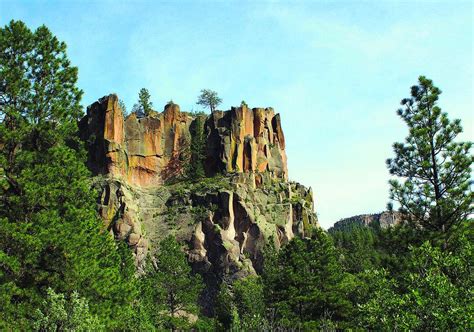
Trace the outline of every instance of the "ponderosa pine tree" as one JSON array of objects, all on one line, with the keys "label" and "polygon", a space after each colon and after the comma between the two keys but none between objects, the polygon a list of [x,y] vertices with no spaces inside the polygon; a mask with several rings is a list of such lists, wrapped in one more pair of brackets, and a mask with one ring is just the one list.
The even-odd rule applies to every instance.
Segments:
[{"label": "ponderosa pine tree", "polygon": [[[240,323],[240,328],[244,330],[265,330],[266,327],[265,314],[266,316],[262,281],[259,276],[248,276],[248,277],[235,281],[233,285],[233,293],[234,297],[233,300],[239,313]],[[235,326],[233,327],[238,328],[239,326]]]},{"label": "ponderosa pine tree", "polygon": [[191,327],[187,314],[196,314],[198,308],[197,303],[199,294],[203,288],[203,284],[200,275],[193,274],[186,258],[185,253],[181,250],[181,246],[173,236],[168,236],[160,242],[159,251],[154,262],[150,262],[148,270],[143,282],[145,283],[144,287],[147,291],[143,294],[145,305],[151,313],[153,323],[156,327],[174,330],[179,329],[186,329]]},{"label": "ponderosa pine tree", "polygon": [[15,330],[30,330],[33,319],[34,308],[39,308],[48,287],[69,297],[75,291],[88,300],[92,311],[110,328],[120,327],[120,322],[113,319],[113,314],[120,311],[126,315],[129,302],[134,295],[129,253],[120,254],[113,239],[104,231],[96,210],[96,194],[91,188],[89,180],[90,174],[85,165],[85,152],[76,136],[78,118],[81,114],[80,98],[83,92],[76,87],[77,77],[77,67],[72,67],[67,57],[65,43],[60,42],[44,25],[32,32],[22,21],[12,21],[0,31],[0,258],[0,329]]},{"label": "ponderosa pine tree", "polygon": [[64,294],[57,294],[53,289],[48,288],[47,293],[47,297],[43,302],[42,308],[36,310],[35,321],[33,327],[35,331],[97,331],[104,330],[105,326],[101,324],[98,318],[90,313],[88,301],[84,298],[80,298],[78,292],[73,292],[69,298],[65,297]]},{"label": "ponderosa pine tree", "polygon": [[421,226],[423,230],[428,231],[437,236],[441,236],[445,244],[453,228],[467,218],[473,211],[473,193],[470,188],[471,182],[471,165],[474,159],[470,151],[472,142],[454,142],[456,136],[463,131],[459,120],[449,121],[447,113],[442,112],[437,103],[441,91],[427,78],[420,76],[419,83],[411,88],[411,98],[404,98],[401,102],[403,108],[398,110],[398,114],[407,124],[409,131],[405,143],[397,143],[393,145],[395,158],[387,160],[387,165],[392,175],[402,178],[402,182],[396,179],[390,180],[390,198],[400,203],[401,210],[411,216],[415,223]]},{"label": "ponderosa pine tree", "polygon": [[266,258],[263,278],[264,284],[264,293],[268,307],[272,308],[275,312],[270,314],[276,318],[277,322],[273,322],[274,318],[269,319],[271,326],[277,326],[285,328],[301,328],[305,330],[319,329],[329,318],[341,328],[351,317],[355,309],[348,296],[355,287],[353,279],[349,274],[344,273],[338,259],[337,253],[329,235],[316,228],[312,237],[303,239],[295,238],[278,252],[277,257],[268,254]]},{"label": "ponderosa pine tree", "polygon": [[215,91],[208,89],[203,89],[198,97],[198,99],[197,104],[209,108],[211,112],[214,112],[217,106],[222,103],[222,100]]},{"label": "ponderosa pine tree", "polygon": [[205,116],[198,114],[192,124],[190,128],[191,135],[190,150],[190,160],[187,171],[189,179],[196,180],[203,178],[205,175],[204,165],[206,144],[205,129]]},{"label": "ponderosa pine tree", "polygon": [[153,109],[153,105],[151,101],[150,100],[151,96],[147,88],[141,88],[139,92],[138,103],[133,106],[133,108],[132,112],[135,112],[139,117],[148,116],[152,110]]},{"label": "ponderosa pine tree", "polygon": [[409,255],[409,264],[401,274],[396,278],[384,269],[368,270],[359,275],[364,285],[360,292],[366,300],[359,299],[358,317],[353,320],[358,322],[358,327],[367,330],[395,330],[428,331],[440,330],[445,331],[466,331],[472,329],[472,324],[474,317],[474,312],[472,295],[474,291],[474,280],[472,272],[474,262],[472,240],[461,236],[459,245],[454,252],[442,250],[432,246],[427,242],[417,248],[411,247]]}]

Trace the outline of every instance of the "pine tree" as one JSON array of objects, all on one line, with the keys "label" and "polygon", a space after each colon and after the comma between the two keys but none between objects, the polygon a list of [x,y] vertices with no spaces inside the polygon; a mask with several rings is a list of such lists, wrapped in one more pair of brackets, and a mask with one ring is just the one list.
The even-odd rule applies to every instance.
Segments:
[{"label": "pine tree", "polygon": [[444,241],[448,240],[450,232],[473,212],[473,193],[470,188],[471,182],[471,165],[474,159],[470,152],[472,142],[454,142],[456,136],[463,131],[459,120],[449,121],[447,113],[443,113],[437,103],[441,91],[427,78],[419,76],[419,84],[411,87],[411,98],[404,98],[401,102],[403,108],[398,110],[398,114],[407,124],[409,131],[405,143],[397,143],[393,145],[395,158],[387,160],[387,165],[392,175],[403,178],[402,182],[395,179],[391,180],[390,198],[401,204],[401,210],[413,218],[416,224],[422,226],[423,230],[431,232],[436,235],[441,235]]},{"label": "pine tree", "polygon": [[78,118],[81,114],[80,100],[82,93],[76,86],[77,78],[77,68],[71,66],[66,53],[66,45],[58,40],[44,25],[33,32],[21,21],[12,21],[0,31],[0,161],[0,328],[26,330],[31,328],[33,309],[39,307],[48,287],[60,293],[70,294],[76,291],[89,301],[92,312],[110,327],[118,327],[119,322],[112,319],[112,314],[118,310],[126,313],[130,299],[133,295],[133,276],[126,272],[130,259],[118,253],[114,240],[104,231],[96,210],[96,193],[92,191],[89,180],[90,174],[85,165],[85,152],[76,135]]},{"label": "pine tree", "polygon": [[217,106],[222,103],[222,99],[218,96],[217,92],[213,91],[209,89],[203,89],[198,97],[198,99],[197,104],[209,108],[211,112],[214,112]]},{"label": "pine tree", "polygon": [[204,162],[206,154],[205,150],[206,148],[205,125],[204,121],[205,117],[201,115],[197,115],[191,126],[190,130],[191,134],[190,157],[190,161],[187,173],[189,178],[193,180],[197,180],[205,177]]},{"label": "pine tree", "polygon": [[279,251],[276,261],[266,260],[264,264],[273,264],[270,268],[264,269],[265,295],[268,299],[267,303],[275,309],[275,315],[280,324],[284,326],[299,327],[306,329],[319,329],[329,314],[334,320],[342,323],[350,318],[354,308],[347,295],[352,291],[353,285],[350,276],[342,272],[342,268],[338,261],[336,251],[330,237],[321,230],[316,230],[312,238],[301,239],[295,238]]},{"label": "pine tree", "polygon": [[47,299],[43,303],[43,308],[36,310],[36,315],[34,325],[34,329],[38,331],[97,331],[106,329],[96,316],[90,313],[88,301],[84,298],[80,298],[78,292],[73,292],[70,297],[65,297],[64,294],[58,294],[52,289],[48,287],[47,294]]},{"label": "pine tree", "polygon": [[151,101],[150,100],[151,96],[149,92],[146,88],[141,88],[139,92],[138,103],[133,106],[132,112],[136,113],[138,115],[137,116],[141,117],[148,116],[152,110],[153,109],[153,105]]},{"label": "pine tree", "polygon": [[262,280],[257,276],[248,276],[248,277],[235,281],[233,285],[234,299],[240,318],[241,323],[240,324],[242,329],[247,330],[263,330],[265,326],[265,307],[263,289]]},{"label": "pine tree", "polygon": [[358,276],[364,281],[364,288],[360,291],[365,299],[359,303],[358,309],[359,313],[357,318],[359,327],[367,330],[402,330],[419,331],[448,330],[463,331],[472,329],[474,315],[472,295],[474,291],[473,264],[473,256],[472,239],[468,240],[462,236],[459,240],[460,244],[454,252],[443,251],[426,242],[418,248],[412,247],[409,254],[409,266],[396,278],[384,269],[368,270]]},{"label": "pine tree", "polygon": [[124,114],[125,117],[127,114],[127,108],[124,101],[121,99],[119,99],[119,102],[118,102],[123,114]]},{"label": "pine tree", "polygon": [[169,236],[160,242],[159,249],[155,262],[151,265],[145,279],[147,293],[146,295],[148,303],[151,303],[151,310],[155,313],[154,316],[155,325],[174,330],[178,328],[189,328],[190,326],[187,314],[195,314],[198,308],[197,303],[198,297],[203,287],[201,277],[192,273],[191,268],[187,262],[185,254],[181,249],[180,245],[173,236]]}]

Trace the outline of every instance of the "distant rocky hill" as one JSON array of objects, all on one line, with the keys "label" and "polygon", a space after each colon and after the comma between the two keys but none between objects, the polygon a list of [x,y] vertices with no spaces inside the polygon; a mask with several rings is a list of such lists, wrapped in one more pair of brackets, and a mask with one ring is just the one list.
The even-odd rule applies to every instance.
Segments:
[{"label": "distant rocky hill", "polygon": [[387,228],[401,223],[404,219],[402,213],[395,211],[392,212],[388,211],[383,211],[385,212],[374,214],[366,214],[354,216],[347,218],[342,219],[335,223],[328,231],[332,231],[343,230],[349,229],[355,226],[361,226],[365,227],[372,226],[378,226],[382,228]]},{"label": "distant rocky hill", "polygon": [[[215,280],[234,279],[261,270],[263,248],[271,239],[278,248],[296,236],[308,236],[313,227],[319,227],[314,211],[312,190],[297,183],[288,181],[285,140],[278,115],[270,108],[235,107],[227,111],[216,111],[208,115],[198,115],[182,112],[177,104],[170,103],[160,112],[151,112],[147,117],[139,118],[133,113],[125,118],[116,95],[108,95],[88,107],[87,114],[80,122],[80,134],[88,150],[88,164],[95,177],[95,184],[100,194],[99,211],[106,226],[116,238],[126,242],[134,254],[137,267],[141,271],[146,255],[155,251],[160,240],[170,234],[186,245],[188,258],[194,270]],[[203,162],[205,177],[196,182],[186,178],[193,138],[193,127],[203,125],[204,141]]]}]

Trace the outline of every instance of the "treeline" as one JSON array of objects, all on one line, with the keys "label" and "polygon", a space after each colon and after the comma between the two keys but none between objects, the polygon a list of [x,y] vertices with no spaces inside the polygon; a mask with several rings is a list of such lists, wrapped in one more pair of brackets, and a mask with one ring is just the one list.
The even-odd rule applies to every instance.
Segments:
[{"label": "treeline", "polygon": [[[122,242],[113,239],[103,225],[96,211],[97,193],[91,189],[91,175],[85,166],[86,152],[77,135],[77,121],[81,115],[80,101],[82,93],[77,87],[77,68],[70,65],[65,46],[44,25],[33,31],[20,21],[12,21],[0,31],[0,330],[79,331],[117,330],[142,331],[187,329],[204,330],[331,330],[338,329],[413,330],[467,330],[473,328],[474,296],[472,202],[470,168],[472,164],[471,143],[455,143],[454,139],[461,130],[459,121],[450,121],[436,104],[440,90],[423,76],[412,90],[412,96],[403,100],[399,114],[408,125],[409,135],[405,142],[394,144],[395,157],[387,162],[390,172],[404,180],[391,183],[391,198],[398,202],[407,218],[406,223],[389,229],[355,228],[346,232],[327,233],[316,228],[311,238],[292,240],[278,251],[269,244],[264,253],[263,273],[229,283],[223,282],[214,299],[214,314],[209,317],[200,314],[199,300],[204,286],[202,278],[191,271],[181,246],[171,236],[162,241],[156,256],[148,258],[146,275],[137,276],[130,251]],[[202,125],[200,121],[193,133],[190,172],[202,177]]]}]

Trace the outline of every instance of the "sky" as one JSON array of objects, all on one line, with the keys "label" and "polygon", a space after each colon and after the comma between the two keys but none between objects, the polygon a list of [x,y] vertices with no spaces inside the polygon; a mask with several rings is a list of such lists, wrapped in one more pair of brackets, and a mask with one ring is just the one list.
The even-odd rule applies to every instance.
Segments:
[{"label": "sky", "polygon": [[464,129],[461,140],[474,140],[473,112],[473,2],[447,1],[270,1],[20,1],[0,0],[0,23],[3,27],[12,19],[24,21],[32,30],[44,23],[61,40],[67,42],[69,59],[79,70],[79,87],[84,90],[83,105],[87,106],[108,93],[117,93],[130,110],[135,102],[140,88],[149,88],[155,108],[160,109],[171,99],[185,111],[201,109],[195,104],[200,90],[206,88],[216,90],[223,100],[220,109],[228,109],[245,100],[250,107],[272,107],[280,113],[287,144],[289,178],[311,187],[315,195],[315,210],[324,229],[340,219],[360,214],[382,212],[388,203],[389,177],[384,160],[393,156],[392,144],[405,138],[408,132],[406,126],[396,114],[401,98],[409,97],[410,87],[416,83],[419,75],[428,76],[442,91],[439,104],[451,119],[460,118]]}]

